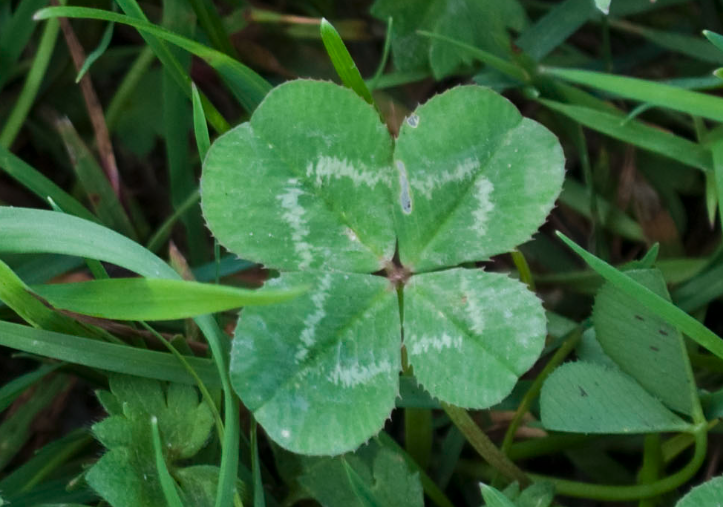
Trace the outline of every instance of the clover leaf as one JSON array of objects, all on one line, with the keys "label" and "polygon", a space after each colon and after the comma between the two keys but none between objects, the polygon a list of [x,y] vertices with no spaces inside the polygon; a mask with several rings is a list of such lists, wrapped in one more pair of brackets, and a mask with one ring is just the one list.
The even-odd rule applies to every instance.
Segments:
[{"label": "clover leaf", "polygon": [[564,174],[564,157],[556,137],[541,125],[523,117],[510,102],[487,88],[463,85],[434,97],[405,120],[397,140],[393,141],[373,108],[349,90],[330,83],[296,79],[272,90],[250,119],[217,139],[205,157],[202,181],[202,209],[212,233],[230,251],[283,273],[269,283],[280,288],[302,283],[313,289],[298,298],[273,307],[245,308],[236,329],[231,358],[231,383],[270,437],[290,451],[308,454],[337,454],[354,449],[381,429],[398,395],[403,346],[416,377],[439,400],[470,408],[486,408],[502,400],[543,350],[546,323],[541,303],[523,284],[503,275],[458,266],[506,252],[530,238],[550,211],[560,191]]}]

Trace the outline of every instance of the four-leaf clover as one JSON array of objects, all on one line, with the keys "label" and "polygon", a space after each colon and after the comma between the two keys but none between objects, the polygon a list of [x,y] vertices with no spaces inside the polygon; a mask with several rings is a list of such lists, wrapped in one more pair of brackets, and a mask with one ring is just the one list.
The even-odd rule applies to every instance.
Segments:
[{"label": "four-leaf clover", "polygon": [[216,139],[204,162],[202,189],[204,216],[219,242],[234,253],[283,272],[268,284],[279,287],[311,285],[311,291],[282,305],[245,309],[236,329],[231,358],[231,380],[236,391],[272,439],[291,451],[308,454],[336,454],[354,449],[381,429],[398,395],[403,346],[417,381],[440,400],[467,408],[485,408],[503,399],[543,350],[546,322],[541,302],[520,282],[503,275],[459,266],[509,251],[530,238],[551,210],[563,182],[564,158],[557,138],[540,124],[521,116],[510,102],[487,88],[463,85],[433,98],[406,119],[394,141],[373,108],[349,90],[330,83],[296,79],[273,89],[247,122]]}]

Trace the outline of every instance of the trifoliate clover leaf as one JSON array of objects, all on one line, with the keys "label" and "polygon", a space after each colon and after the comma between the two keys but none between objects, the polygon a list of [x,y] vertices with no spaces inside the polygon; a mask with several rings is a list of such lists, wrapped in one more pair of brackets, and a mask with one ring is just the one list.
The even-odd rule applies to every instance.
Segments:
[{"label": "trifoliate clover leaf", "polygon": [[542,349],[546,325],[541,303],[524,285],[503,275],[457,267],[464,263],[488,259],[529,239],[545,219],[561,189],[565,161],[557,138],[541,125],[522,117],[511,103],[486,87],[460,86],[431,99],[407,119],[395,144],[380,121],[376,110],[349,90],[329,83],[297,79],[271,91],[249,121],[218,138],[206,156],[202,181],[202,205],[209,227],[220,242],[235,254],[283,272],[273,285],[311,284],[311,290],[294,300],[271,307],[245,309],[236,329],[231,362],[231,378],[234,388],[272,439],[287,449],[306,454],[337,454],[354,449],[381,429],[398,393],[402,334],[409,361],[421,385],[440,400],[471,408],[486,408],[502,400],[512,390],[519,376],[532,366]]},{"label": "trifoliate clover leaf", "polygon": [[[192,458],[204,447],[209,437],[213,424],[212,412],[205,402],[200,402],[197,390],[193,387],[176,384],[165,385],[157,381],[122,375],[113,375],[110,379],[110,392],[102,391],[100,398],[111,415],[93,426],[93,434],[108,450],[88,472],[86,476],[89,485],[113,507],[147,507],[165,505],[165,500],[158,477],[151,434],[151,416],[157,418],[163,446],[164,457],[172,474],[183,488],[191,470],[199,467],[180,468],[174,467],[175,462]],[[218,467],[204,467],[204,476],[193,481],[188,491],[181,490],[182,496],[200,497],[199,490],[203,490],[206,482],[209,490],[218,480]],[[197,502],[193,505],[204,505]]]}]

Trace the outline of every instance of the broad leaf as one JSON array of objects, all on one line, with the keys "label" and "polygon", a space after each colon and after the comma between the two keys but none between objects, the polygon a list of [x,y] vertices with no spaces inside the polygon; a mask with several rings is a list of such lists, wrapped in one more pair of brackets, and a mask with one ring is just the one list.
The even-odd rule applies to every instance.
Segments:
[{"label": "broad leaf", "polygon": [[359,272],[373,272],[383,268],[393,255],[395,243],[388,190],[391,178],[392,140],[373,107],[363,101],[352,91],[330,83],[297,80],[282,85],[273,90],[256,110],[250,121],[235,128],[214,142],[205,160],[202,187],[204,215],[218,240],[230,250],[244,258],[263,263],[271,267],[290,270],[325,269]]},{"label": "broad leaf", "polygon": [[464,407],[485,408],[499,402],[511,392],[519,377],[532,366],[543,348],[546,334],[546,321],[544,311],[538,299],[523,284],[504,275],[477,270],[457,269],[414,276],[405,288],[404,339],[409,361],[419,382],[433,395],[449,403]]},{"label": "broad leaf", "polygon": [[[608,282],[601,289],[596,297],[593,316],[597,340],[606,354],[615,361],[622,370],[637,380],[639,384],[673,410],[691,415],[695,404],[696,392],[682,335],[677,329]],[[632,270],[625,273],[633,279],[665,299],[670,300],[662,274],[657,270]]]},{"label": "broad leaf", "polygon": [[110,393],[104,394],[104,404],[115,407],[114,412],[120,407],[123,413],[115,413],[92,427],[94,435],[109,450],[88,472],[86,476],[89,485],[114,507],[146,507],[166,505],[158,477],[151,437],[151,417],[156,416],[161,434],[165,459],[170,469],[175,461],[191,459],[206,443],[213,425],[213,417],[210,409],[204,402],[200,402],[196,388],[170,383],[166,388],[160,382],[128,376],[115,375],[110,377]]},{"label": "broad leaf", "polygon": [[560,192],[564,174],[564,156],[557,138],[540,124],[521,116],[513,104],[491,90],[476,86],[456,88],[433,98],[415,111],[402,126],[395,150],[395,213],[398,223],[399,247],[402,264],[416,272],[484,259],[510,250],[529,239],[546,218]]},{"label": "broad leaf", "polygon": [[546,429],[558,431],[593,433],[646,433],[690,430],[692,425],[681,419],[665,408],[661,402],[648,393],[632,378],[623,372],[594,363],[574,362],[559,367],[546,381],[541,392],[541,420]]},{"label": "broad leaf", "polygon": [[[335,458],[302,458],[302,473],[298,478],[298,482],[313,498],[326,507],[367,507],[370,503],[382,507],[420,507],[424,505],[422,487],[418,474],[412,472],[402,456],[372,441],[354,453]],[[353,472],[357,484],[352,484],[348,472]],[[358,492],[362,488],[367,495],[361,498]]]},{"label": "broad leaf", "polygon": [[284,288],[302,283],[314,286],[309,292],[291,301],[267,308],[248,308],[243,311],[235,334],[231,362],[231,382],[246,406],[274,440],[290,451],[308,454],[337,454],[354,449],[379,431],[394,406],[399,384],[398,378],[401,365],[398,304],[396,293],[388,280],[378,277],[349,274],[317,273],[290,273],[269,283],[269,287]]},{"label": "broad leaf", "polygon": [[371,12],[377,18],[385,21],[391,16],[394,20],[392,38],[392,51],[396,68],[403,71],[431,67],[436,77],[441,78],[453,72],[462,63],[469,63],[465,56],[451,46],[439,40],[430,40],[418,34],[417,30],[425,30],[457,38],[463,42],[500,54],[509,52],[509,38],[507,27],[520,32],[527,23],[526,14],[516,0],[417,0],[402,2],[391,0],[377,0],[372,7]]},{"label": "broad leaf", "polygon": [[706,482],[699,486],[694,488],[677,503],[675,507],[719,507],[721,504],[721,498],[723,498],[723,477],[716,477]]}]

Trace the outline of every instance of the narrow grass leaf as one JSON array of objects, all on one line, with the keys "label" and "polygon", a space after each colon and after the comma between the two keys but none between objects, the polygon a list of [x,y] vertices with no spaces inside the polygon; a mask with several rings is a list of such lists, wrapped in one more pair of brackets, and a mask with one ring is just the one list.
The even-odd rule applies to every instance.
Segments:
[{"label": "narrow grass leaf", "polygon": [[[172,354],[153,351],[88,339],[61,333],[32,328],[24,325],[0,321],[0,345],[40,356],[98,369],[166,381],[194,385],[196,381]],[[221,382],[213,362],[207,359],[188,357],[187,361],[208,388],[220,388]]]},{"label": "narrow grass leaf", "polygon": [[200,160],[203,162],[209,149],[211,144],[209,134],[201,100],[197,87],[196,88],[195,82],[192,86],[193,123],[195,138]]},{"label": "narrow grass leaf", "polygon": [[207,35],[209,40],[214,48],[226,54],[232,58],[237,59],[238,55],[227,34],[222,20],[214,4],[209,0],[188,0],[197,18],[199,23]]},{"label": "narrow grass leaf", "polygon": [[266,505],[262,479],[261,474],[261,465],[258,450],[258,437],[257,424],[254,420],[251,424],[251,463],[253,478],[253,503],[254,507],[265,507]]},{"label": "narrow grass leaf", "polygon": [[686,313],[682,310],[640,284],[624,273],[586,251],[563,234],[558,232],[558,236],[592,268],[613,285],[627,295],[632,297],[654,314],[659,316],[674,327],[717,356],[723,359],[723,340],[697,320]]},{"label": "narrow grass leaf", "polygon": [[[225,54],[157,26],[147,21],[115,13],[97,9],[77,7],[50,7],[38,11],[35,15],[35,19],[41,20],[62,17],[103,20],[125,24],[181,47],[202,59],[220,74],[240,104],[248,111],[253,111],[272,87],[260,76],[249,68]],[[184,78],[186,86],[191,84]]]},{"label": "narrow grass leaf", "polygon": [[326,19],[321,19],[320,32],[323,43],[333,65],[343,84],[350,88],[368,103],[374,105],[374,100],[361,75],[357,67],[337,31]]},{"label": "narrow grass leaf", "polygon": [[[715,194],[719,212],[720,223],[719,227],[723,227],[723,141],[719,140],[712,144],[711,149],[714,171],[713,175],[715,183]],[[714,223],[714,217],[711,217],[711,223]]]},{"label": "narrow grass leaf", "polygon": [[0,148],[10,148],[24,123],[36,97],[53,53],[59,30],[59,20],[52,20],[44,27],[38,48],[20,94],[14,102],[14,106],[6,119],[3,127],[0,131]]},{"label": "narrow grass leaf", "polygon": [[30,438],[33,433],[33,421],[40,412],[53,402],[57,395],[68,386],[68,377],[64,375],[56,375],[46,379],[33,391],[33,395],[29,397],[6,417],[0,425],[0,472],[4,469],[15,457]]},{"label": "narrow grass leaf", "polygon": [[547,107],[569,117],[587,127],[622,141],[676,160],[684,164],[706,171],[712,171],[712,163],[710,151],[698,144],[668,132],[647,125],[636,120],[625,122],[623,116],[585,107],[571,105],[553,101],[543,99],[539,101]]},{"label": "narrow grass leaf", "polygon": [[[187,202],[187,198],[196,190],[198,185],[191,157],[191,148],[188,141],[188,133],[193,121],[192,112],[184,94],[188,94],[188,90],[183,90],[174,85],[173,76],[164,69],[162,80],[163,131],[170,191],[170,201],[176,211]],[[197,204],[193,204],[180,217],[185,233],[186,249],[190,264],[197,265],[203,263],[208,258],[207,239],[200,208]],[[189,38],[193,36],[193,24],[189,24],[188,20],[193,18],[193,12],[187,2],[171,0],[164,1],[163,22],[164,27]],[[191,65],[191,55],[176,47],[168,48],[183,68],[184,72],[188,73]]]},{"label": "narrow grass leaf", "polygon": [[11,18],[2,25],[2,32],[0,35],[0,69],[4,69],[0,76],[0,91],[12,74],[11,71],[26,47],[37,25],[32,18],[34,12],[47,4],[47,0],[25,0],[17,4]]},{"label": "narrow grass leaf", "polygon": [[641,79],[614,75],[598,72],[573,69],[546,68],[543,72],[561,79],[581,85],[592,87],[625,98],[648,103],[717,121],[723,121],[723,99],[714,96],[692,91],[669,85]]},{"label": "narrow grass leaf", "polygon": [[89,336],[100,337],[96,333],[69,317],[55,311],[42,302],[20,278],[4,262],[0,261],[0,300],[16,312],[21,318],[34,327],[81,336]]},{"label": "narrow grass leaf", "polygon": [[[50,373],[62,366],[62,363],[45,364],[33,371],[22,375],[9,382],[0,388],[0,412],[4,411],[20,394]],[[0,482],[0,487],[2,487],[2,482]]]},{"label": "narrow grass leaf", "polygon": [[177,490],[175,482],[171,476],[166,465],[164,457],[160,434],[158,426],[158,420],[156,416],[152,416],[151,421],[152,439],[155,458],[156,467],[163,494],[166,500],[168,507],[184,507]]},{"label": "narrow grass leaf", "polygon": [[524,31],[514,43],[521,48],[536,61],[540,61],[566,40],[571,35],[596,14],[596,4],[589,0],[565,0],[554,7],[533,25]]},{"label": "narrow grass leaf", "polygon": [[79,217],[96,222],[100,221],[78,201],[34,168],[16,156],[0,144],[0,168],[7,174],[23,186],[39,197],[42,201],[47,203],[47,197],[51,198],[66,212]]},{"label": "narrow grass leaf", "polygon": [[723,36],[715,32],[708,30],[704,30],[703,35],[719,50],[723,52]]},{"label": "narrow grass leaf", "polygon": [[627,22],[618,20],[610,24],[613,28],[617,28],[627,32],[636,34],[670,51],[676,52],[697,60],[708,63],[719,64],[723,63],[723,54],[700,37],[669,31],[657,30],[632,24]]},{"label": "narrow grass leaf", "polygon": [[71,123],[66,117],[56,120],[56,127],[62,139],[77,177],[84,189],[91,205],[102,222],[114,230],[132,239],[137,239],[137,234],[117,195],[114,191],[106,175],[100,165],[84,143]]},{"label": "narrow grass leaf", "polygon": [[33,290],[55,307],[59,309],[101,318],[121,320],[175,320],[224,311],[248,305],[266,305],[288,300],[303,292],[299,290],[270,290],[266,289],[252,290],[220,285],[177,280],[137,278],[97,280],[76,283],[35,286]]},{"label": "narrow grass leaf", "polygon": [[104,32],[98,47],[88,54],[76,78],[76,83],[79,83],[82,78],[89,70],[93,63],[105,53],[112,39],[114,28],[114,23],[109,23]]}]

